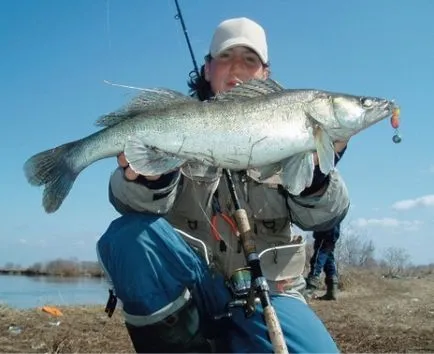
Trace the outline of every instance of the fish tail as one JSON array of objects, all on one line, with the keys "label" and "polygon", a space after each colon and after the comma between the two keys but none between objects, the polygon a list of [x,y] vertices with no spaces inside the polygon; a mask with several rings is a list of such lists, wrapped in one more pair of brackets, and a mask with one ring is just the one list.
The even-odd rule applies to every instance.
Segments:
[{"label": "fish tail", "polygon": [[28,159],[24,165],[24,170],[27,180],[31,185],[38,186],[45,186],[43,193],[43,207],[47,213],[54,213],[61,205],[71,189],[75,180],[81,169],[74,165],[74,152],[77,142],[72,142],[60,146],[37,154]]}]

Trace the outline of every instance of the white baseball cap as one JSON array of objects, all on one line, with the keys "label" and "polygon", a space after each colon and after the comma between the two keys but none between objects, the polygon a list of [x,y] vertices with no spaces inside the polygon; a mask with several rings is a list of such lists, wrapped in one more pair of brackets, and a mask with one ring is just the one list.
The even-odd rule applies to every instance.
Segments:
[{"label": "white baseball cap", "polygon": [[264,64],[268,63],[268,50],[266,36],[264,29],[257,23],[247,18],[241,17],[243,18],[235,18],[226,20],[220,23],[216,29],[213,36],[210,47],[210,52],[211,57],[215,57],[225,50],[238,46],[244,46],[254,51],[259,57]]}]

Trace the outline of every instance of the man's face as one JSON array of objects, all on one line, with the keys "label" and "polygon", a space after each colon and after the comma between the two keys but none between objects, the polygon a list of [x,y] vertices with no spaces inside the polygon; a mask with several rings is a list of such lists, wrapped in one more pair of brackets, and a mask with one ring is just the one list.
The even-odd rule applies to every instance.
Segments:
[{"label": "man's face", "polygon": [[227,91],[229,90],[238,84],[253,79],[266,79],[268,76],[268,70],[266,66],[264,66],[259,57],[255,52],[245,47],[240,46],[238,47],[234,47],[224,51],[210,61],[205,64],[205,79],[210,82],[211,88],[214,94]]}]

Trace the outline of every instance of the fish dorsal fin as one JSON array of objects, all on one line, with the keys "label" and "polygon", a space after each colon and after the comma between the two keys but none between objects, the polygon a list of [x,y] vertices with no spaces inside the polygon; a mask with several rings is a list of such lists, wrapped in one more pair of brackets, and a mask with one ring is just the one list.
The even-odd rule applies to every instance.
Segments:
[{"label": "fish dorsal fin", "polygon": [[275,81],[271,79],[261,80],[257,79],[253,79],[238,85],[226,92],[217,94],[213,100],[223,101],[234,100],[246,99],[263,96],[271,93],[283,91],[285,89]]},{"label": "fish dorsal fin", "polygon": [[117,111],[102,116],[95,122],[96,126],[103,127],[108,127],[113,126],[126,119],[132,118],[140,114],[149,114],[153,111],[168,107],[174,104],[195,100],[191,97],[183,94],[177,91],[161,88],[154,89],[144,89],[142,93],[135,97],[123,107]]}]

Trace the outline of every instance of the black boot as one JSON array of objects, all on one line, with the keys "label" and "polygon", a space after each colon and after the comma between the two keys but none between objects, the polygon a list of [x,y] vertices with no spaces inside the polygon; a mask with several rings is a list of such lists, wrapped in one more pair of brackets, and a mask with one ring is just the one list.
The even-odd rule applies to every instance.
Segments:
[{"label": "black boot", "polygon": [[149,325],[137,327],[126,322],[125,324],[134,347],[135,351],[139,353],[208,353],[212,351],[210,342],[204,338],[200,330],[198,311],[192,298],[188,303],[174,314],[170,315],[160,322]]},{"label": "black boot", "polygon": [[337,297],[336,297],[338,289],[338,284],[337,279],[326,279],[325,284],[326,282],[326,292],[324,296],[318,297],[319,300],[323,300],[332,301],[337,300]]}]

